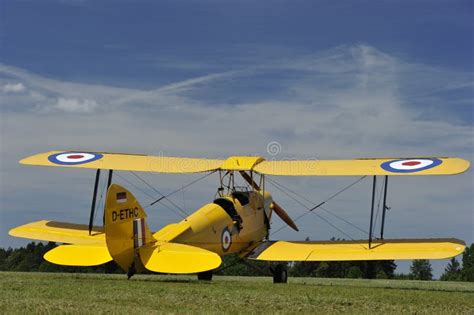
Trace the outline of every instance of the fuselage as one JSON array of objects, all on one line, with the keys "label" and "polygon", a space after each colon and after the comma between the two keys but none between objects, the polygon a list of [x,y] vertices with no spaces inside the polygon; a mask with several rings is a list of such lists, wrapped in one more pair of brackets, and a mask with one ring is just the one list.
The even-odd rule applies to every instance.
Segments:
[{"label": "fuselage", "polygon": [[213,203],[207,204],[202,207],[180,222],[166,226],[153,236],[158,240],[163,240],[195,246],[212,251],[222,256],[231,253],[240,253],[250,248],[268,236],[269,225],[271,213],[272,196],[267,192],[263,193],[259,191],[250,191],[246,192],[237,192],[215,199]]}]

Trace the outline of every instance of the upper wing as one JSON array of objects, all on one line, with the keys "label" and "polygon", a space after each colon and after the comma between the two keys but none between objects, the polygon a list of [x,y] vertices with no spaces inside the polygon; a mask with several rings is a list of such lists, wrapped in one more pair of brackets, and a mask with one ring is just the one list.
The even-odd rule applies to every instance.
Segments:
[{"label": "upper wing", "polygon": [[51,221],[42,220],[17,227],[10,230],[9,235],[17,237],[46,241],[83,245],[90,245],[105,246],[105,235],[102,228],[94,227],[89,236],[88,226],[84,225]]},{"label": "upper wing", "polygon": [[452,175],[464,172],[468,169],[470,164],[468,161],[458,158],[372,158],[366,159],[342,160],[306,160],[284,161],[262,161],[252,169],[257,172],[269,175],[312,176],[352,176],[375,175]]},{"label": "upper wing", "polygon": [[23,164],[49,166],[101,169],[170,173],[192,173],[218,170],[247,171],[255,171],[259,173],[271,175],[310,176],[352,176],[375,175],[452,175],[461,173],[467,170],[470,164],[468,161],[458,158],[374,158],[347,160],[302,160],[280,161],[266,161],[262,157],[232,156],[224,160],[192,158],[153,156],[129,154],[86,152],[68,151],[52,151],[27,157],[19,162]]},{"label": "upper wing", "polygon": [[100,169],[108,169],[134,171],[172,173],[190,173],[210,171],[218,169],[223,164],[222,160],[171,157],[153,156],[133,154],[103,153],[94,152],[62,151],[49,151],[51,152],[41,153],[25,158],[20,161],[21,164],[48,166],[55,166],[81,168]]},{"label": "upper wing", "polygon": [[413,240],[374,240],[370,249],[367,240],[361,241],[331,241],[309,242],[277,241],[271,241],[263,242],[255,248],[250,253],[247,258],[259,260],[276,261],[345,261],[368,260],[428,259],[443,259],[453,257],[462,253],[465,248],[465,243],[456,239],[417,239]]}]

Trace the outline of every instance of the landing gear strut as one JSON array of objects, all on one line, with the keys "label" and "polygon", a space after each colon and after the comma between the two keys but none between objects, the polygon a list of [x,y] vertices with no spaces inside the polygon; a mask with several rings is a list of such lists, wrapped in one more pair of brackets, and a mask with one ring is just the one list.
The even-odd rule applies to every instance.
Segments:
[{"label": "landing gear strut", "polygon": [[135,264],[134,261],[128,270],[127,273],[127,280],[129,280],[136,272]]},{"label": "landing gear strut", "polygon": [[203,281],[211,281],[212,279],[213,274],[213,270],[208,270],[210,271],[201,272],[197,274],[198,280]]},{"label": "landing gear strut", "polygon": [[283,264],[279,264],[273,268],[271,268],[271,271],[273,275],[273,283],[287,283],[288,279],[288,273],[286,268]]}]

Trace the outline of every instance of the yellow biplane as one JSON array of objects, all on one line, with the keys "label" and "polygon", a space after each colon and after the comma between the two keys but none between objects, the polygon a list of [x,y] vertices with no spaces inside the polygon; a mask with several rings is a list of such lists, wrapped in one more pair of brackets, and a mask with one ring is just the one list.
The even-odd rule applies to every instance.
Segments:
[{"label": "yellow biplane", "polygon": [[[9,231],[12,236],[63,243],[45,254],[44,259],[55,264],[75,266],[91,266],[103,264],[113,260],[130,276],[145,269],[161,273],[180,274],[197,273],[200,280],[210,280],[214,270],[221,266],[221,256],[237,252],[242,259],[273,261],[335,261],[421,259],[446,259],[464,252],[465,243],[456,239],[417,239],[383,240],[383,229],[385,218],[388,176],[423,175],[452,175],[464,172],[469,168],[470,162],[457,158],[377,158],[346,160],[312,160],[268,161],[261,157],[247,156],[234,156],[224,160],[201,159],[93,152],[53,151],[21,159],[20,164],[76,168],[96,169],[95,183],[89,225],[83,225],[50,221],[40,221],[20,226]],[[357,241],[286,241],[269,239],[270,222],[274,212],[294,230],[298,231],[296,224],[272,197],[265,187],[266,175],[283,176],[373,176],[372,202],[369,239]],[[139,172],[180,173],[217,172],[220,178],[220,185],[217,198],[211,203],[205,205],[178,223],[169,224],[157,232],[152,232],[147,224],[145,211],[130,191],[111,181],[113,170]],[[93,222],[99,179],[101,170],[108,170],[108,188],[105,200],[103,227],[93,227]],[[376,182],[377,176],[384,176],[384,193],[381,235],[377,239],[373,235],[373,219]],[[287,272],[282,263],[272,269],[274,283],[287,282]],[[247,186],[239,187],[234,184],[234,174],[241,176]]]}]

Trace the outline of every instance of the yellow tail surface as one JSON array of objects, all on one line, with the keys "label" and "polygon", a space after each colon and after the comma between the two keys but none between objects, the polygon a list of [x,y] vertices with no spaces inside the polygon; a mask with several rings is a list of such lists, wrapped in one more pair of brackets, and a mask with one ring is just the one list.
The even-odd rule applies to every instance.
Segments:
[{"label": "yellow tail surface", "polygon": [[163,243],[150,246],[145,246],[140,249],[140,257],[142,262],[146,269],[156,272],[180,274],[195,273],[206,271],[218,268],[222,262],[220,256],[213,252],[193,246],[183,244],[164,242]]},{"label": "yellow tail surface", "polygon": [[61,245],[49,251],[44,255],[44,259],[54,264],[72,266],[94,266],[106,263],[112,260],[112,258],[108,252],[107,247],[99,245]]},{"label": "yellow tail surface", "polygon": [[102,227],[96,227],[94,226],[90,235],[88,225],[77,224],[62,222],[43,220],[30,223],[14,228],[9,231],[9,235],[22,238],[44,241],[82,245],[98,245],[106,247],[105,236]]},{"label": "yellow tail surface", "polygon": [[108,190],[105,208],[105,224],[104,229],[107,247],[110,254],[114,260],[123,270],[127,271],[131,268],[134,268],[134,263],[137,256],[137,250],[144,245],[156,242],[153,237],[146,222],[146,213],[131,192],[121,186],[113,183]]},{"label": "yellow tail surface", "polygon": [[150,231],[145,221],[146,214],[132,193],[117,184],[113,184],[109,188],[107,195],[105,211],[105,235],[108,251],[118,265],[127,272],[143,265],[147,270],[165,273],[193,273],[205,271],[217,268],[221,263],[221,258],[215,253],[193,246],[168,242],[157,242]]}]

